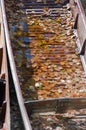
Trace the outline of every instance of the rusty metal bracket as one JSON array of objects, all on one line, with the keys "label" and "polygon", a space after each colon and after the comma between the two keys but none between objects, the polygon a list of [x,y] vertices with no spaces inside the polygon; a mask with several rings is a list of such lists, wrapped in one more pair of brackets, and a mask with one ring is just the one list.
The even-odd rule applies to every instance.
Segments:
[{"label": "rusty metal bracket", "polygon": [[85,39],[80,52],[79,55],[85,55],[85,51],[86,43],[86,39]]},{"label": "rusty metal bracket", "polygon": [[77,29],[78,25],[78,21],[79,15],[78,12],[75,19],[75,22],[73,28],[73,29]]}]

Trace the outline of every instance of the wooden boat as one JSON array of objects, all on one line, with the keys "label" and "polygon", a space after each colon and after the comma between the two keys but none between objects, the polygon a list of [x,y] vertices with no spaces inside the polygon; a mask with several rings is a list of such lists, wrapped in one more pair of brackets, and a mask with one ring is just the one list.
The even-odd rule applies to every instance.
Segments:
[{"label": "wooden boat", "polygon": [[[12,74],[13,79],[15,88],[18,101],[20,108],[21,113],[24,124],[26,130],[30,130],[32,129],[30,123],[28,115],[30,115],[31,113],[49,111],[55,111],[62,112],[68,109],[79,109],[86,108],[86,97],[81,97],[75,98],[77,97],[63,98],[48,99],[42,100],[36,100],[28,101],[24,103],[24,102],[21,91],[18,77],[16,72],[16,68],[15,63],[11,46],[11,43],[9,34],[8,25],[7,23],[5,9],[4,2],[5,1],[1,0],[1,4],[3,17],[6,40],[6,43],[8,55],[9,60]],[[83,8],[81,4],[80,0],[67,0],[66,2],[70,4],[69,10],[71,9],[72,12],[75,20],[74,29],[77,36],[78,36],[77,41],[77,45],[79,50],[79,54],[81,59],[84,70],[86,73],[86,57],[85,53],[86,37],[86,19]],[[35,8],[34,10],[34,8],[31,10],[32,9],[27,9],[26,12],[27,14],[38,10],[36,8],[37,7],[33,5]],[[30,3],[31,5],[31,1],[28,1],[26,5],[26,6]],[[39,13],[37,12],[37,15],[40,15],[40,11]],[[41,12],[43,11],[42,9]],[[44,16],[45,17],[46,13]],[[49,11],[51,11],[50,9]],[[28,114],[27,113],[28,111]]]},{"label": "wooden boat", "polygon": [[0,8],[0,129],[3,130],[10,130],[10,111],[9,96],[9,82],[8,75],[7,60],[6,49],[5,40],[4,31],[2,17],[1,6]]}]

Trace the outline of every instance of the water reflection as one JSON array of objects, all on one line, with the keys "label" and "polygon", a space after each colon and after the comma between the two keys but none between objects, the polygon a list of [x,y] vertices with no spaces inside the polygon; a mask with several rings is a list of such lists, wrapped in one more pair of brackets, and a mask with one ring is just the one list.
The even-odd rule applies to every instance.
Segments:
[{"label": "water reflection", "polygon": [[13,39],[13,45],[14,43],[14,42],[20,46],[22,47],[26,47],[26,46],[30,41],[29,37],[28,36],[28,32],[27,34],[28,27],[27,23],[21,22],[17,23],[13,24],[15,25],[12,24],[10,28],[11,30],[10,29],[11,34],[10,32],[11,36],[11,39]]},{"label": "water reflection", "polygon": [[31,58],[34,56],[31,54],[31,50],[29,48],[29,44],[32,38],[29,38],[28,33],[28,26],[26,22],[20,21],[13,24],[12,22],[12,25],[10,27],[10,32],[12,44],[13,49],[14,53],[15,60],[17,69],[17,71],[20,82],[22,90],[24,90],[24,97],[32,98],[34,94],[34,98],[37,98],[36,92],[33,86],[35,85],[33,84],[35,84],[33,79],[32,77],[33,73],[33,69],[31,63]]}]

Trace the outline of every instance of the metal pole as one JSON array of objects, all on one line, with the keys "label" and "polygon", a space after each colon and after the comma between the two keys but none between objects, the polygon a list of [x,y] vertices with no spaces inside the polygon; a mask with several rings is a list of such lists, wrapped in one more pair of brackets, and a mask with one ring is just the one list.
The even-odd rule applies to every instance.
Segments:
[{"label": "metal pole", "polygon": [[27,114],[26,109],[24,105],[24,102],[21,91],[19,81],[17,76],[15,63],[12,50],[10,39],[8,28],[7,20],[6,15],[4,3],[4,0],[1,0],[1,5],[3,20],[4,27],[6,42],[7,51],[8,55],[10,64],[12,75],[14,84],[17,97],[21,113],[24,124],[25,130],[32,130],[29,119]]}]

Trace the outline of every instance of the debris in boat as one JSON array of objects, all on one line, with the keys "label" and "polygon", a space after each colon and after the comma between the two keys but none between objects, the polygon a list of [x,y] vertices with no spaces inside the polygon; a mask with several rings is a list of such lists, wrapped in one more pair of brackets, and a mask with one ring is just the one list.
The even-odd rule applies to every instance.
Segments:
[{"label": "debris in boat", "polygon": [[[25,17],[24,13],[21,8],[22,3],[21,5],[17,4],[16,0],[14,3],[7,1],[9,3],[8,8],[10,3],[10,9],[12,10],[7,9],[9,25],[10,28],[13,28],[11,36],[12,36],[12,45],[14,49],[14,55],[20,82],[21,82],[21,89],[22,89],[25,100],[30,99],[38,98],[39,99],[63,97],[78,97],[86,96],[85,92],[81,91],[82,89],[82,85],[85,86],[86,82],[85,75],[83,72],[83,68],[81,64],[80,58],[76,46],[76,42],[77,38],[72,28],[74,24],[74,19],[71,11],[70,4],[68,4],[56,10],[55,9],[56,13],[59,13],[59,16],[57,16],[51,17],[51,13],[50,12],[50,17],[46,16],[47,17],[41,16],[43,17],[34,16],[34,14],[33,13],[29,14]],[[29,86],[34,86],[36,89],[36,94],[34,93],[32,98],[31,94],[26,94],[26,89],[31,91],[31,87]],[[57,3],[65,2],[65,0],[61,1],[54,1]],[[14,15],[13,5],[14,7],[15,5],[16,12]],[[23,36],[23,40],[21,42],[21,36]],[[26,53],[28,54],[29,58],[27,58]],[[21,53],[17,53],[20,51],[21,49]],[[38,2],[40,5],[40,0]],[[33,92],[33,87],[32,89],[32,94]],[[61,91],[57,92],[59,91],[57,90],[63,90]],[[35,14],[36,16],[36,12],[34,12]],[[44,10],[48,10],[48,7],[47,9]],[[38,94],[38,96],[35,95]],[[45,90],[45,95],[44,93]]]},{"label": "debris in boat", "polygon": [[84,118],[79,118],[78,115],[79,117],[81,113],[82,114],[81,116],[86,113],[86,110],[84,109],[82,109],[78,111],[72,110],[68,111],[65,113],[61,114],[53,112],[39,113],[32,114],[30,117],[30,121],[32,125],[33,130],[35,130],[35,128],[38,130],[38,129],[43,130],[48,130],[46,129],[51,130],[68,130],[68,129],[72,130],[77,129],[75,130],[81,129],[79,130],[84,130],[84,129],[86,126],[86,119]]},{"label": "debris in boat", "polygon": [[58,126],[57,128],[56,126],[56,130],[63,130],[63,128]]},{"label": "debris in boat", "polygon": [[35,87],[41,89],[43,88],[43,84],[39,82],[37,82],[36,84],[35,82]]},{"label": "debris in boat", "polygon": [[58,89],[58,93],[61,94],[62,92],[62,90],[60,89]]}]

